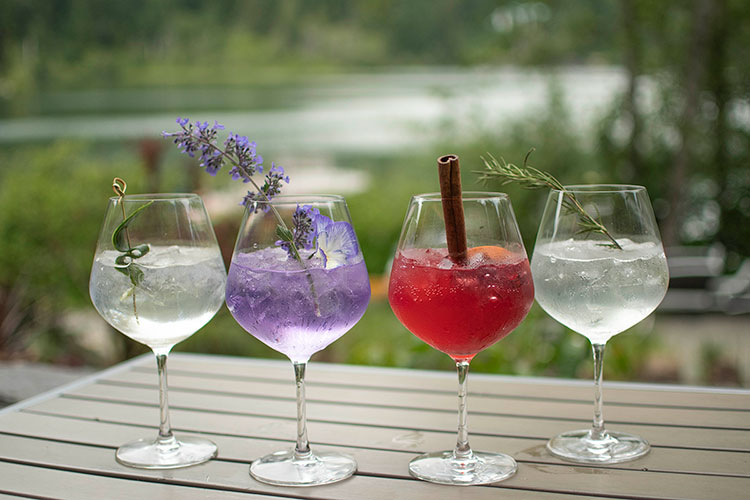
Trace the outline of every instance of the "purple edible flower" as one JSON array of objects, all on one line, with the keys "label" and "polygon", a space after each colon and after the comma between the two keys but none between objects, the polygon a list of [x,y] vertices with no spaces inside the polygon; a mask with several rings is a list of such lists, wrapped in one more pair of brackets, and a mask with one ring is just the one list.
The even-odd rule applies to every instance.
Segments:
[{"label": "purple edible flower", "polygon": [[343,221],[334,221],[322,215],[317,219],[316,237],[317,251],[321,254],[325,268],[330,269],[344,265],[351,258],[355,257],[359,252],[359,248],[354,230],[350,223]]},{"label": "purple edible flower", "polygon": [[329,269],[343,265],[350,259],[358,255],[359,249],[355,233],[351,225],[345,221],[334,221],[328,217],[321,214],[319,210],[309,205],[298,206],[292,217],[293,227],[289,240],[276,240],[276,245],[284,249],[291,257],[295,257],[294,248],[307,250],[314,249],[313,256],[317,253],[322,257],[324,268]]}]

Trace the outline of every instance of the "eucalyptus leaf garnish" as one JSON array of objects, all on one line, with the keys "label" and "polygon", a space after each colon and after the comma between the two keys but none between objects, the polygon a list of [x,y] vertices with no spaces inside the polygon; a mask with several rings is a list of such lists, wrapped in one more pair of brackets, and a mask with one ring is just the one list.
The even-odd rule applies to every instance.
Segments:
[{"label": "eucalyptus leaf garnish", "polygon": [[586,211],[576,198],[574,193],[569,191],[552,175],[533,167],[528,164],[529,155],[535,150],[531,149],[526,155],[522,167],[508,163],[503,159],[498,160],[492,155],[488,153],[488,158],[482,157],[486,170],[477,172],[480,176],[480,181],[486,182],[494,180],[499,180],[504,185],[515,183],[527,189],[551,188],[562,192],[564,196],[563,207],[570,213],[578,213],[579,234],[587,234],[594,233],[604,235],[611,242],[602,245],[622,250],[621,246],[602,223]]},{"label": "eucalyptus leaf garnish", "polygon": [[129,277],[132,286],[122,297],[132,296],[133,310],[136,322],[139,322],[136,299],[136,287],[140,285],[144,278],[143,268],[133,261],[146,255],[150,250],[150,244],[143,244],[132,246],[128,229],[133,220],[154,202],[149,202],[135,209],[130,215],[126,216],[123,200],[127,186],[124,180],[115,177],[112,186],[118,197],[117,203],[121,205],[123,220],[114,231],[112,237],[112,243],[115,249],[122,253],[115,258],[115,270]]},{"label": "eucalyptus leaf garnish", "polygon": [[[143,247],[147,247],[141,256],[148,252],[148,245],[146,244],[133,248],[130,245],[127,229],[129,225],[140,212],[152,204],[153,200],[139,207],[126,217],[124,213],[124,206],[122,207],[124,220],[119,224],[113,233],[112,240],[113,245],[119,252],[129,252],[136,249],[141,249],[143,252]],[[124,196],[124,190],[123,195],[118,199],[118,203],[121,203]]]}]

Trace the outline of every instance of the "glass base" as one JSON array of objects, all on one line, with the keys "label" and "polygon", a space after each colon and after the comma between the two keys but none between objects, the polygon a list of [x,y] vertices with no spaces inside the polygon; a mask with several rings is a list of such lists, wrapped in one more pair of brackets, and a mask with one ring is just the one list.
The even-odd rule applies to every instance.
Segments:
[{"label": "glass base", "polygon": [[202,463],[217,456],[217,446],[213,442],[203,438],[186,437],[179,440],[173,438],[164,442],[156,440],[142,439],[123,445],[116,450],[116,458],[119,463],[131,467],[147,469],[167,469],[185,467]]},{"label": "glass base", "polygon": [[268,484],[284,486],[311,486],[327,484],[337,482],[352,476],[357,469],[357,464],[353,457],[345,454],[335,453],[313,453],[301,458],[296,458],[293,450],[282,451],[267,455],[253,462],[250,467],[250,474],[257,480]]},{"label": "glass base", "polygon": [[554,455],[565,460],[579,463],[598,464],[618,463],[636,459],[648,453],[650,449],[649,443],[640,437],[628,433],[607,431],[602,439],[591,439],[591,429],[565,432],[551,439],[547,444],[547,449]]},{"label": "glass base", "polygon": [[418,456],[409,463],[409,470],[412,476],[425,481],[441,484],[456,485],[473,485],[493,483],[504,480],[514,475],[517,469],[517,463],[513,458],[505,454],[481,452],[475,452],[467,459],[457,459],[452,451],[448,451],[428,453]]}]

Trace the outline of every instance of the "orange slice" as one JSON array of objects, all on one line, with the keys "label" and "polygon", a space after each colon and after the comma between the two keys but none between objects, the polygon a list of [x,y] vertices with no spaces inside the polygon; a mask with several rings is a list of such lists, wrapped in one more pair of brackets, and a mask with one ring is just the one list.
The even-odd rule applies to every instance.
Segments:
[{"label": "orange slice", "polygon": [[488,260],[493,260],[497,261],[501,260],[505,260],[513,254],[508,250],[498,246],[479,246],[477,247],[473,247],[468,249],[467,253],[469,258],[479,253],[484,255]]}]

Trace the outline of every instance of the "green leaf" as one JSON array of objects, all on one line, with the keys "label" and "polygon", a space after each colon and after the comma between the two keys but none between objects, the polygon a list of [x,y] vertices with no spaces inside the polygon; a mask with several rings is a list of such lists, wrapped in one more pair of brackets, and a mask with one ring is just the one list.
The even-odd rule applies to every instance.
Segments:
[{"label": "green leaf", "polygon": [[140,266],[132,262],[128,268],[130,280],[134,287],[139,285],[143,281],[144,277],[144,273]]},{"label": "green leaf", "polygon": [[143,281],[144,275],[143,269],[132,261],[134,257],[126,253],[126,254],[119,255],[115,261],[115,270],[129,277],[130,281],[134,286],[138,286]]},{"label": "green leaf", "polygon": [[150,244],[141,244],[131,249],[126,253],[134,259],[140,258],[147,254],[150,250]]},{"label": "green leaf", "polygon": [[126,236],[124,233],[127,228],[137,215],[154,202],[151,201],[139,207],[135,210],[118,225],[113,234],[112,239],[113,246],[119,251],[124,252],[129,252],[131,249],[127,242]]},{"label": "green leaf", "polygon": [[115,260],[115,270],[129,276],[129,270],[128,272],[129,267],[132,262],[133,258],[130,254],[126,252],[118,256]]},{"label": "green leaf", "polygon": [[278,224],[276,228],[276,233],[279,238],[283,241],[292,242],[294,237],[292,232],[287,228]]}]

